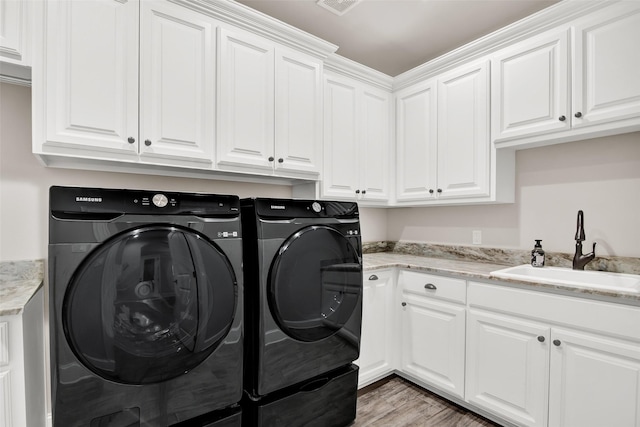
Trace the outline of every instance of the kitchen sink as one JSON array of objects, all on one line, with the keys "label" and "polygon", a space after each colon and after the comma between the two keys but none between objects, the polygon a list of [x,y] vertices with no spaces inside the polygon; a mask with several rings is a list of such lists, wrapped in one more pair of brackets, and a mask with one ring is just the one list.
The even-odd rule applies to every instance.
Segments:
[{"label": "kitchen sink", "polygon": [[490,275],[495,278],[516,280],[529,282],[587,288],[594,288],[604,290],[640,293],[640,275],[595,271],[572,270],[572,269],[556,267],[545,267],[539,268],[526,264],[507,268],[491,272]]}]

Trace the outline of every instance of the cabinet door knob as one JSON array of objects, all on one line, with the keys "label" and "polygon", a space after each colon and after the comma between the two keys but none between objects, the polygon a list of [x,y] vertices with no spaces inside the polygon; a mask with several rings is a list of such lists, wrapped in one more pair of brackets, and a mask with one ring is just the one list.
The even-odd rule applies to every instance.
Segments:
[{"label": "cabinet door knob", "polygon": [[272,156],[271,155],[268,159],[269,162],[273,162],[274,161],[274,157]]},{"label": "cabinet door knob", "polygon": [[407,305],[407,303],[406,302],[402,302],[401,304],[403,307]]},{"label": "cabinet door knob", "polygon": [[358,189],[356,190],[355,191],[356,194],[360,194],[360,190]]},{"label": "cabinet door knob", "polygon": [[433,189],[429,189],[429,193],[432,194],[434,193],[434,190]]},{"label": "cabinet door knob", "polygon": [[554,341],[553,339],[553,343],[555,346],[559,346],[561,345],[561,341],[557,339],[555,339]]},{"label": "cabinet door knob", "polygon": [[567,118],[563,115],[559,117],[559,121],[565,121],[566,119]]},{"label": "cabinet door knob", "polygon": [[129,137],[127,141],[129,142],[127,143],[134,144],[135,142],[135,138],[133,137]]},{"label": "cabinet door knob", "polygon": [[539,336],[538,335],[537,340],[542,343],[545,342],[545,337],[543,336]]},{"label": "cabinet door knob", "polygon": [[371,281],[378,280],[378,276],[374,274],[375,275],[371,275],[368,280],[373,280]]},{"label": "cabinet door knob", "polygon": [[362,190],[362,193],[363,195],[366,194],[366,190]]},{"label": "cabinet door knob", "polygon": [[436,290],[437,288],[434,284],[430,283],[428,283],[424,285],[424,288],[430,290]]},{"label": "cabinet door knob", "polygon": [[577,112],[573,115],[577,118],[578,118],[582,117],[582,113],[581,112]]},{"label": "cabinet door knob", "polygon": [[278,163],[283,163],[284,162],[283,158],[278,158]]},{"label": "cabinet door knob", "polygon": [[151,140],[147,139],[144,142],[146,146],[150,146],[152,144]]}]

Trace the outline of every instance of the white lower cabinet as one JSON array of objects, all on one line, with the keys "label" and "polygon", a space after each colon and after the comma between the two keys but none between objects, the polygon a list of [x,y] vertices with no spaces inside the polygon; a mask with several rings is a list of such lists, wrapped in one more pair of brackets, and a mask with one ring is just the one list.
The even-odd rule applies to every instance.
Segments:
[{"label": "white lower cabinet", "polygon": [[0,427],[42,427],[46,424],[45,401],[44,323],[44,292],[42,287],[31,299],[20,314],[0,316]]},{"label": "white lower cabinet", "polygon": [[359,375],[358,386],[363,387],[388,375],[393,369],[392,359],[395,346],[393,342],[394,336],[393,295],[395,270],[381,270],[364,274],[362,328],[361,337],[360,358],[355,362],[359,367]]},{"label": "white lower cabinet", "polygon": [[549,327],[537,323],[499,314],[474,310],[470,310],[468,317],[468,329],[467,348],[468,354],[466,384],[468,402],[483,408],[523,426],[546,426],[548,391],[549,361]]},{"label": "white lower cabinet", "polygon": [[[549,390],[549,426],[640,426],[640,344],[597,334],[589,334],[567,329],[552,329],[550,385]],[[624,325],[636,329],[640,328],[638,322]]]},{"label": "white lower cabinet", "polygon": [[471,282],[468,289],[468,300],[466,400],[473,405],[520,426],[579,427],[623,426],[636,427],[640,425],[640,327],[640,308]]},{"label": "white lower cabinet", "polygon": [[401,371],[427,384],[454,396],[464,398],[465,327],[465,308],[466,282],[462,280],[408,271],[400,271],[398,278],[401,311],[400,320],[401,351],[400,364]]}]

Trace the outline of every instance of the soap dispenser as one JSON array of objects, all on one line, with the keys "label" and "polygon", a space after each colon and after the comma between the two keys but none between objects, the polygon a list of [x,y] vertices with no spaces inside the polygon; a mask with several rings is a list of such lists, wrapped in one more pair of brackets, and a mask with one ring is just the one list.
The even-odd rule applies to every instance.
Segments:
[{"label": "soap dispenser", "polygon": [[534,267],[543,267],[545,263],[545,253],[541,245],[541,240],[535,240],[535,244],[534,248],[531,252],[531,265]]}]

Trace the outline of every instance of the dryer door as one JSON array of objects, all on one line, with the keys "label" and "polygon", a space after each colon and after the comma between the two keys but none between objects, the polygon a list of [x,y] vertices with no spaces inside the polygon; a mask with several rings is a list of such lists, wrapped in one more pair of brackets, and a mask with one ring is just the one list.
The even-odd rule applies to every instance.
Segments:
[{"label": "dryer door", "polygon": [[90,253],[73,275],[64,298],[62,316],[65,334],[76,356],[90,369],[104,378],[127,384],[146,384],[164,381],[186,373],[207,358],[222,341],[230,329],[235,312],[237,293],[236,277],[227,258],[218,247],[204,236],[188,228],[171,225],[148,225],[125,231],[113,237]]},{"label": "dryer door", "polygon": [[358,303],[362,288],[362,267],[360,257],[351,242],[337,230],[328,226],[309,226],[299,231],[287,239],[280,248],[272,264],[269,275],[268,299],[271,312],[279,326],[285,333],[295,339],[308,342],[321,340],[334,334],[343,327],[359,307]]}]

